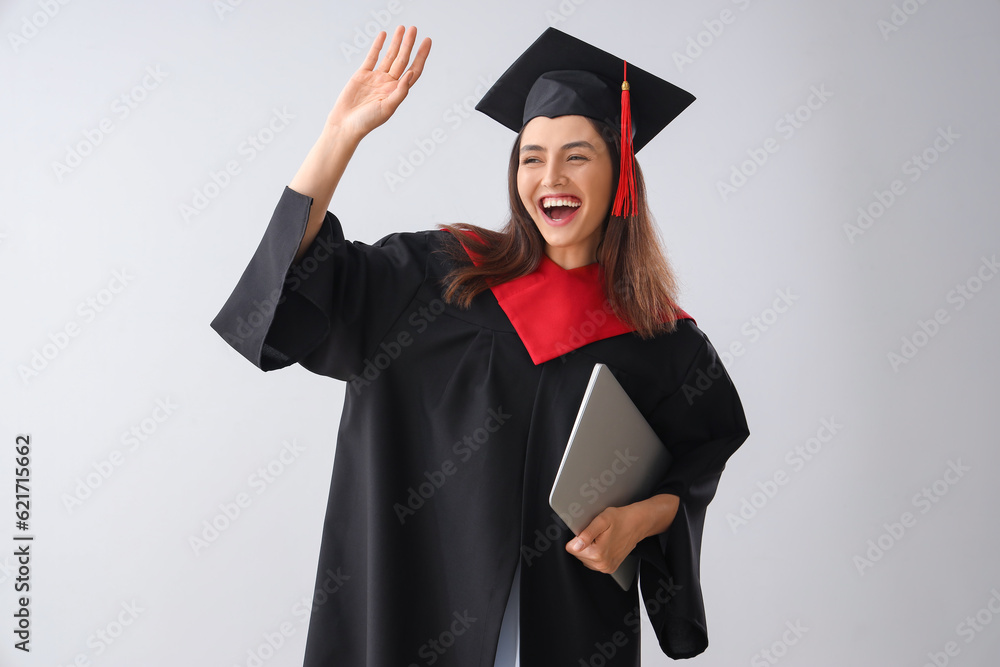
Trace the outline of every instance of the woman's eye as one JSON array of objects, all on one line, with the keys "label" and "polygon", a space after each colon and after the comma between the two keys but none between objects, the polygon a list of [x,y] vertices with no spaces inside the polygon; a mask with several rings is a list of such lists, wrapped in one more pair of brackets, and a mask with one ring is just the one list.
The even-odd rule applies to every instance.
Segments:
[{"label": "woman's eye", "polygon": [[534,157],[527,157],[522,160],[521,164],[526,164],[539,162],[538,158]]},{"label": "woman's eye", "polygon": [[573,160],[582,160],[586,161],[590,159],[589,158],[583,155],[573,155],[568,159]]}]

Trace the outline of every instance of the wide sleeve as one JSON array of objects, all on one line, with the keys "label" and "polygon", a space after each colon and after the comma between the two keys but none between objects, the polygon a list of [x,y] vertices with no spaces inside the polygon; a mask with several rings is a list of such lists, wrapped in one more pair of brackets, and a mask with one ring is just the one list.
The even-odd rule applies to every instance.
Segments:
[{"label": "wide sleeve", "polygon": [[748,437],[749,432],[740,399],[714,348],[702,334],[703,344],[698,348],[679,388],[661,401],[649,421],[673,455],[671,467],[654,492],[675,494],[681,499],[674,522],[665,533],[647,539],[641,546],[640,579],[643,599],[661,649],[673,659],[688,658],[702,653],[708,644],[704,605],[700,579],[700,555],[706,508],[714,496],[726,461]]},{"label": "wide sleeve", "polygon": [[393,234],[372,245],[346,241],[339,220],[328,211],[320,231],[300,261],[293,260],[303,237],[313,200],[286,187],[259,245],[231,295],[210,325],[237,351],[265,372],[297,363],[314,372],[345,380],[363,371],[364,360],[376,350],[383,337],[413,299],[426,275],[427,233]]}]

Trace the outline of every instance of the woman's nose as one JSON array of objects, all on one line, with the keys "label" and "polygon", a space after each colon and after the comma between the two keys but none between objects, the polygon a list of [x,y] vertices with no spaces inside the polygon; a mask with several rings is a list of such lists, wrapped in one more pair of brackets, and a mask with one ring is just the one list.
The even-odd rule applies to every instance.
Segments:
[{"label": "woman's nose", "polygon": [[565,183],[565,174],[562,162],[555,160],[549,162],[546,167],[546,171],[543,180],[543,185],[550,187],[560,185]]}]

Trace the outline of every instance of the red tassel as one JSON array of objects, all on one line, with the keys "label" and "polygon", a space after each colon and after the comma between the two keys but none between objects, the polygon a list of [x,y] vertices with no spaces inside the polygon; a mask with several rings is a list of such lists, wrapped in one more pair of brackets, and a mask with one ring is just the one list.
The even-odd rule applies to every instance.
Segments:
[{"label": "red tassel", "polygon": [[636,213],[636,183],[634,169],[634,155],[632,139],[632,129],[629,85],[627,79],[627,62],[624,62],[621,101],[621,157],[619,183],[612,211],[613,216],[627,216]]}]

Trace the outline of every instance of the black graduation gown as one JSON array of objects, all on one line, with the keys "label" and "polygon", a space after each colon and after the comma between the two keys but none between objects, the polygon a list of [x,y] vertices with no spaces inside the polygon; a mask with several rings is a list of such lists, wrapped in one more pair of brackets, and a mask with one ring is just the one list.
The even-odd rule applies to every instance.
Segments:
[{"label": "black graduation gown", "polygon": [[440,665],[462,667],[492,667],[503,613],[519,557],[522,565],[520,623],[523,667],[640,664],[638,587],[623,592],[610,576],[590,570],[563,549],[572,535],[546,501],[594,363],[606,363],[675,457],[671,470],[656,491],[679,495],[681,508],[668,532],[640,542],[640,589],[660,646],[672,658],[701,654],[708,644],[698,567],[705,510],[714,495],[726,460],[749,435],[741,403],[710,342],[691,320],[680,320],[676,332],[645,340],[630,332],[594,342],[536,365],[491,291],[483,292],[466,311],[443,303],[440,281],[451,265],[440,249],[449,239],[446,231],[392,234],[373,245],[345,241],[339,222],[329,211],[318,237],[298,264],[293,262],[313,200],[286,187],[259,246],[234,291],[211,326],[240,353],[264,371],[298,363],[309,370],[348,382],[323,533],[305,660],[306,667]]}]

